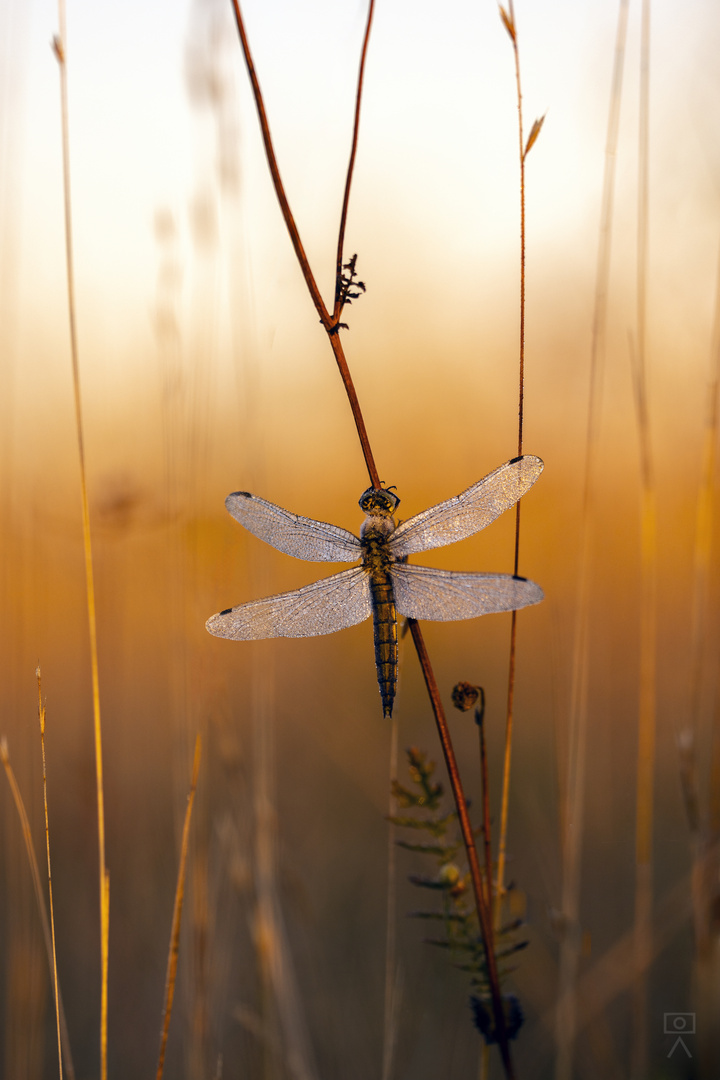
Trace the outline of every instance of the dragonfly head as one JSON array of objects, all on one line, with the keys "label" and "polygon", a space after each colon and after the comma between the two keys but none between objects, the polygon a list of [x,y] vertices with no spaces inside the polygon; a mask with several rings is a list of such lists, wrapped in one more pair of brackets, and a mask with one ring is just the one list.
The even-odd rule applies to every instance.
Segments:
[{"label": "dragonfly head", "polygon": [[359,505],[365,514],[369,516],[391,517],[400,503],[399,497],[390,489],[381,489],[369,488],[364,492],[359,501]]}]

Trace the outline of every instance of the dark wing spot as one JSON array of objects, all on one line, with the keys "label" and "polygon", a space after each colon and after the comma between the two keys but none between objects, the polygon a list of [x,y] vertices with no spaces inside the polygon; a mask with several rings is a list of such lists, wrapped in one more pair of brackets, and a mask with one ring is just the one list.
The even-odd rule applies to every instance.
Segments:
[{"label": "dark wing spot", "polygon": [[514,580],[525,582],[529,580],[525,577],[519,575],[513,574],[512,576]]},{"label": "dark wing spot", "polygon": [[251,493],[244,491],[233,492],[229,497],[240,496],[247,498],[251,498],[253,497]]},{"label": "dark wing spot", "polygon": [[220,612],[219,611],[219,615],[226,615],[231,613],[233,609],[225,609]]},{"label": "dark wing spot", "polygon": [[509,460],[507,464],[511,464],[522,461],[525,455],[520,455],[522,456],[516,456]]}]

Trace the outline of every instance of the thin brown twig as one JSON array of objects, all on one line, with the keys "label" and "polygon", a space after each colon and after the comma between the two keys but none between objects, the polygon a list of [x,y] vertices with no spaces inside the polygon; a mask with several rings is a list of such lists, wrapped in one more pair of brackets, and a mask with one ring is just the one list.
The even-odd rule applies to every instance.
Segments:
[{"label": "thin brown twig", "polygon": [[333,317],[335,324],[339,320],[342,308],[342,288],[341,284],[343,264],[343,255],[344,241],[351,187],[358,142],[362,95],[366,59],[373,16],[375,0],[370,0],[367,20],[360,61],[356,94],[356,100],[351,151],[348,166],[338,236],[336,263],[336,290]]},{"label": "thin brown twig", "polygon": [[420,661],[428,693],[435,717],[441,744],[456,805],[461,832],[466,850],[473,889],[481,930],[492,997],[494,1016],[500,1049],[507,1078],[514,1076],[508,1040],[494,948],[494,938],[490,908],[486,901],[475,840],[449,729],[430,661],[419,624],[415,619],[407,620]]},{"label": "thin brown twig", "polygon": [[165,1056],[175,988],[179,949],[179,942],[181,923],[190,828],[195,793],[197,785],[201,753],[201,741],[199,733],[196,737],[191,785],[187,801],[183,830],[173,913],[166,977],[163,1023],[156,1076],[156,1080],[162,1080]]},{"label": "thin brown twig", "polygon": [[[263,141],[274,188],[293,247],[312,300],[329,338],[349,401],[372,486],[376,488],[381,487],[360,407],[339,337],[339,330],[335,320],[328,310],[322,298],[303,246],[295,220],[289,205],[278,166],[268,122],[262,93],[254,65],[240,7],[239,0],[232,0],[237,25],[244,57],[251,83],[262,134]],[[358,94],[362,89],[362,78],[358,85]],[[356,108],[356,115],[359,119],[359,104]],[[369,27],[366,33],[366,45]]]}]

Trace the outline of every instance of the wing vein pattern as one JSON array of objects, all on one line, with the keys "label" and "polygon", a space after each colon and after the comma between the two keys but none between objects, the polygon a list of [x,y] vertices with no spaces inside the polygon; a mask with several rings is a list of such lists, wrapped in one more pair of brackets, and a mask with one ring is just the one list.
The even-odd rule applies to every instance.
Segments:
[{"label": "wing vein pattern", "polygon": [[239,640],[255,640],[277,637],[306,637],[327,634],[358,624],[371,616],[372,605],[369,575],[362,566],[349,569],[296,590],[247,603],[212,616],[206,623],[207,630],[215,636]]},{"label": "wing vein pattern", "polygon": [[246,492],[236,492],[229,495],[225,501],[228,512],[245,528],[254,535],[283,553],[309,561],[355,562],[361,558],[362,551],[359,539],[347,530],[330,524],[293,514],[266,500]]},{"label": "wing vein pattern", "polygon": [[532,581],[506,574],[453,572],[410,564],[395,563],[391,566],[390,573],[397,611],[404,616],[422,620],[451,621],[477,617],[485,614],[514,610],[540,602],[543,598],[542,589]]},{"label": "wing vein pattern", "polygon": [[463,540],[484,528],[519,500],[538,478],[544,466],[541,459],[530,454],[504,464],[462,493],[422,512],[398,526],[390,539],[390,549],[397,558]]}]

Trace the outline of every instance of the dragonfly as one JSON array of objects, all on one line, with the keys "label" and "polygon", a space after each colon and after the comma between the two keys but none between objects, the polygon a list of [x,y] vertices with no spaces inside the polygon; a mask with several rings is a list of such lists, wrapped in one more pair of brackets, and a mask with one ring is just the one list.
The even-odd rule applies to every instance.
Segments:
[{"label": "dragonfly", "polygon": [[391,717],[397,684],[398,644],[398,614],[409,619],[451,621],[518,609],[540,602],[544,596],[540,586],[518,575],[456,572],[407,563],[408,556],[460,541],[482,530],[529,491],[543,470],[542,459],[528,454],[510,460],[461,493],[396,525],[394,516],[400,501],[392,488],[368,488],[358,502],[365,515],[359,537],[341,527],[296,515],[250,492],[236,491],[225,499],[226,509],[246,530],[283,553],[308,561],[361,563],[293,591],[245,603],[213,615],[205,625],[213,636],[238,640],[306,637],[334,633],[373,617],[376,668],[384,716]]}]

